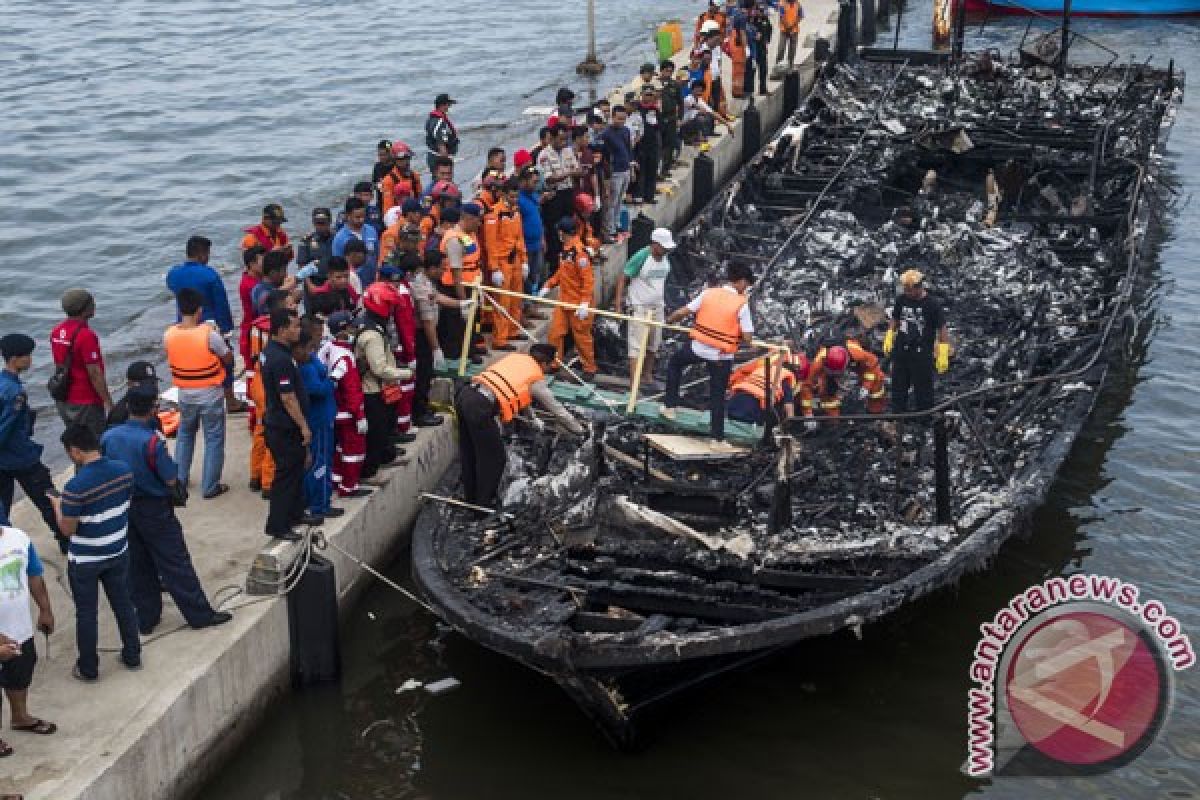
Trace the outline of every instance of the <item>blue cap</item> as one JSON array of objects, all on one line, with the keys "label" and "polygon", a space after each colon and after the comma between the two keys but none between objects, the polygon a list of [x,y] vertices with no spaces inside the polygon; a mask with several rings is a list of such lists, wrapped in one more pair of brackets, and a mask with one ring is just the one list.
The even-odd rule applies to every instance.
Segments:
[{"label": "blue cap", "polygon": [[576,219],[572,216],[566,216],[559,221],[557,225],[558,230],[567,233],[575,233],[577,229]]},{"label": "blue cap", "polygon": [[390,264],[388,264],[379,268],[378,273],[379,277],[385,280],[389,280],[403,274],[398,268]]},{"label": "blue cap", "polygon": [[353,316],[350,312],[342,310],[333,313],[327,320],[327,325],[331,334],[335,335],[341,332],[350,326],[353,322]]},{"label": "blue cap", "polygon": [[402,204],[402,213],[405,214],[413,212],[423,212],[424,209],[419,199],[412,197],[407,197]]},{"label": "blue cap", "polygon": [[479,204],[471,202],[464,205],[460,209],[462,214],[480,217],[483,215],[483,209]]}]

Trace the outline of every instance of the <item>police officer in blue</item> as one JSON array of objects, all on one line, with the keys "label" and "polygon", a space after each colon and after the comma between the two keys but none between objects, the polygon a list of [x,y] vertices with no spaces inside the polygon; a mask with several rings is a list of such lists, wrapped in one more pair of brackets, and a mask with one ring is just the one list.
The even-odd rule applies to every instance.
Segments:
[{"label": "police officer in blue", "polygon": [[38,509],[47,525],[53,533],[62,552],[67,553],[67,539],[61,535],[49,496],[58,494],[47,468],[41,461],[43,447],[32,439],[36,414],[31,408],[20,375],[31,367],[35,340],[23,334],[9,334],[0,338],[0,354],[4,361],[4,368],[0,372],[0,516],[10,516],[16,482],[20,484],[25,493]]},{"label": "police officer in blue", "polygon": [[213,610],[196,574],[172,500],[178,468],[168,451],[164,438],[153,425],[157,403],[157,387],[146,385],[132,386],[126,396],[129,420],[106,431],[101,440],[101,451],[105,457],[122,462],[132,470],[134,483],[128,516],[129,588],[138,617],[139,630],[144,635],[149,635],[160,622],[162,611],[161,590],[166,589],[190,627],[201,628],[222,624],[232,619],[231,613]]}]

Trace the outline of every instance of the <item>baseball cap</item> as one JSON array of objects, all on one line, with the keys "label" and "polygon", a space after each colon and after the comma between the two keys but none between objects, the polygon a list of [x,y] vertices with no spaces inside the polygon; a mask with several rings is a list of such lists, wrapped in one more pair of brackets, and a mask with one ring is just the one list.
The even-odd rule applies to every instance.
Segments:
[{"label": "baseball cap", "polygon": [[327,324],[328,328],[331,334],[336,335],[352,325],[354,320],[353,316],[350,312],[342,310],[335,312],[328,317]]},{"label": "baseball cap", "polygon": [[483,209],[479,204],[471,202],[473,203],[468,203],[461,206],[461,213],[465,215],[470,215],[480,217],[483,215]]},{"label": "baseball cap", "polygon": [[658,244],[668,250],[673,250],[676,246],[671,233],[669,229],[660,227],[655,229],[651,236],[651,241]]},{"label": "baseball cap", "polygon": [[126,371],[126,378],[129,383],[139,384],[152,381],[157,385],[158,377],[154,365],[146,361],[135,361],[130,364]]},{"label": "baseball cap", "polygon": [[279,222],[286,222],[287,220],[282,205],[275,203],[264,206],[262,213],[262,217],[269,217],[274,219]]},{"label": "baseball cap", "polygon": [[557,224],[557,229],[565,233],[575,233],[577,229],[575,218],[572,216],[565,216]]},{"label": "baseball cap", "polygon": [[332,214],[330,208],[319,207],[312,210],[312,220],[315,222],[332,222]]},{"label": "baseball cap", "polygon": [[457,101],[451,98],[449,94],[441,93],[436,96],[434,106],[446,104],[455,104]]},{"label": "baseball cap", "polygon": [[530,151],[526,149],[518,149],[513,156],[514,167],[519,170],[523,167],[530,165],[533,161]]}]

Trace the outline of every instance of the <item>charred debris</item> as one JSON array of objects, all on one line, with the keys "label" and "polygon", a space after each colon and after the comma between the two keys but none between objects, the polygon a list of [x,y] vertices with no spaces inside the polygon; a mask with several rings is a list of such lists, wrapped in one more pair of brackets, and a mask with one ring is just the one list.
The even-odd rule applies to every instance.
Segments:
[{"label": "charred debris", "polygon": [[[1096,400],[1108,368],[1138,330],[1140,249],[1155,198],[1161,196],[1160,148],[1182,96],[1182,76],[1145,66],[1050,68],[1009,63],[985,54],[946,64],[859,63],[828,66],[808,99],[777,136],[697,218],[683,235],[669,300],[678,305],[730,260],[749,261],[760,275],[751,301],[760,338],[792,338],[810,352],[851,332],[878,354],[899,271],[915,265],[945,303],[954,349],[951,370],[937,381],[939,404],[931,414],[868,416],[855,406],[857,385],[848,385],[843,417],[807,434],[792,422],[769,427],[758,445],[735,458],[695,461],[669,459],[647,447],[643,434],[668,428],[647,418],[596,417],[588,441],[520,435],[512,444],[504,515],[486,517],[444,508],[427,513],[413,543],[416,579],[454,628],[555,678],[619,742],[634,711],[673,689],[631,695],[629,676],[685,662],[724,665],[809,637],[860,626],[985,565],[1042,497]],[[684,397],[704,408],[704,381]],[[618,341],[619,331],[600,325],[597,338]]]}]

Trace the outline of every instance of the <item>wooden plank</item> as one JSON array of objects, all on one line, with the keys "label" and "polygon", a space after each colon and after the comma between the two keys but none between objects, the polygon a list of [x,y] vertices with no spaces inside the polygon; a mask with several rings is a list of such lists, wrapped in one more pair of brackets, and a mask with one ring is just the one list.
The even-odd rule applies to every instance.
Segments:
[{"label": "wooden plank", "polygon": [[675,434],[647,433],[642,436],[655,450],[677,461],[690,461],[723,460],[745,455],[749,453],[751,449],[712,439]]}]

